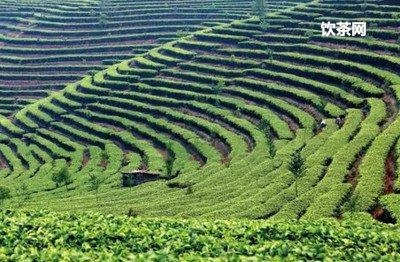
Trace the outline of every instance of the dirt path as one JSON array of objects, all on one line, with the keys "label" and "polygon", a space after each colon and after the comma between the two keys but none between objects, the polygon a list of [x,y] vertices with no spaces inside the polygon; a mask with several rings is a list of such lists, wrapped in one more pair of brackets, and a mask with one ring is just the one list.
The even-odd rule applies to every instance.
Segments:
[{"label": "dirt path", "polygon": [[393,193],[395,189],[396,171],[396,163],[395,148],[393,147],[387,157],[385,161],[385,166],[384,191],[384,195]]},{"label": "dirt path", "polygon": [[90,157],[89,155],[89,151],[88,150],[84,150],[83,155],[82,162],[82,166],[81,170],[82,169],[86,166],[89,161]]},{"label": "dirt path", "polygon": [[387,114],[385,120],[381,125],[381,129],[383,130],[387,128],[395,119],[397,116],[398,110],[397,106],[397,102],[394,97],[386,93],[383,97],[382,99],[385,103],[386,104]]},{"label": "dirt path", "polygon": [[352,188],[351,189],[353,193],[357,185],[359,176],[359,167],[362,161],[364,155],[360,154],[357,158],[352,164],[348,175],[346,178],[346,182],[350,184],[351,184]]}]

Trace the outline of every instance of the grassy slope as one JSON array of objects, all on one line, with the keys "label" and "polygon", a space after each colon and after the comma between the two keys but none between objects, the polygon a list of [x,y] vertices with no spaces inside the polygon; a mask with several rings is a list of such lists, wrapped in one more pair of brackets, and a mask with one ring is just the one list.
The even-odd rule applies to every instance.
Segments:
[{"label": "grassy slope", "polygon": [[[55,210],[69,211],[92,210],[108,213],[121,214],[126,212],[127,208],[132,207],[136,210],[145,215],[158,215],[154,213],[149,214],[147,213],[148,205],[153,205],[158,202],[165,195],[170,194],[175,198],[181,198],[186,195],[185,191],[167,187],[164,182],[158,182],[144,185],[140,187],[139,191],[135,189],[119,188],[119,173],[113,174],[111,178],[99,189],[98,199],[93,192],[88,190],[87,179],[86,173],[80,172],[77,174],[72,174],[78,181],[76,185],[71,185],[67,191],[65,187],[55,188],[49,177],[45,178],[42,173],[36,174],[34,178],[28,182],[29,190],[32,196],[28,201],[23,201],[23,197],[19,198],[21,182],[25,179],[20,176],[17,184],[15,180],[8,178],[6,183],[12,188],[14,196],[17,196],[8,203],[8,207],[14,207],[25,206],[30,208],[41,209],[45,207]],[[160,203],[161,208],[157,207],[150,207],[155,213],[160,212],[164,215],[176,215],[176,211],[169,213],[168,209],[171,204]],[[204,175],[210,174],[215,171],[211,168],[204,171]],[[218,163],[217,171],[224,167]],[[134,201],[138,197],[147,200]],[[190,196],[186,196],[187,199],[194,199]],[[182,206],[182,211],[186,210],[186,207]]]},{"label": "grassy slope", "polygon": [[[271,32],[262,32],[255,19],[237,22],[229,26],[217,27],[189,38],[198,44],[209,41],[222,44],[211,51],[208,57],[202,53],[193,59],[182,42],[166,45],[145,55],[149,66],[165,62],[167,69],[139,79],[148,85],[127,84],[136,81],[140,62],[130,67],[126,64],[117,65],[119,69],[128,71],[128,75],[118,75],[115,69],[107,71],[109,78],[124,80],[119,82],[104,80],[101,73],[80,83],[86,87],[75,90],[69,87],[65,96],[61,93],[19,112],[15,117],[25,129],[22,133],[38,131],[36,125],[48,130],[44,136],[58,145],[73,142],[77,150],[69,155],[63,150],[54,150],[52,157],[80,156],[71,161],[71,166],[82,160],[82,149],[93,142],[82,143],[81,134],[71,135],[72,131],[81,129],[90,134],[104,126],[98,125],[91,129],[84,129],[75,122],[66,131],[60,128],[66,117],[59,105],[65,106],[79,102],[78,110],[68,110],[68,114],[81,116],[84,123],[92,123],[91,112],[98,112],[100,107],[127,98],[128,102],[150,110],[145,115],[156,124],[153,111],[168,111],[169,116],[176,116],[181,105],[197,105],[211,119],[218,113],[249,129],[252,137],[259,143],[249,155],[242,137],[216,123],[208,123],[207,131],[219,132],[231,143],[232,149],[229,169],[217,159],[199,171],[190,165],[194,162],[177,142],[174,147],[181,154],[180,163],[192,172],[183,172],[174,182],[181,186],[187,182],[194,183],[192,195],[184,189],[168,187],[164,181],[146,184],[134,189],[119,189],[119,173],[102,172],[109,180],[101,187],[98,202],[92,191],[88,191],[87,183],[88,173],[102,171],[99,164],[104,152],[98,147],[90,147],[92,153],[89,164],[95,171],[88,169],[73,174],[74,183],[69,186],[69,192],[63,187],[55,189],[48,170],[42,170],[28,180],[29,173],[18,161],[3,182],[13,186],[28,181],[32,197],[29,202],[14,199],[10,206],[24,205],[34,209],[46,207],[56,210],[95,210],[114,213],[125,213],[130,206],[143,215],[160,216],[259,217],[289,218],[303,216],[310,218],[336,215],[346,207],[344,203],[352,193],[347,170],[358,156],[361,163],[366,152],[369,159],[376,159],[381,165],[376,165],[371,161],[360,165],[360,187],[362,208],[366,211],[376,206],[383,185],[384,163],[388,151],[397,140],[399,121],[387,121],[386,106],[380,99],[383,92],[393,97],[390,89],[397,90],[394,84],[400,84],[393,74],[399,63],[392,43],[390,55],[382,56],[377,53],[388,47],[386,42],[367,39],[372,50],[359,51],[365,47],[364,39],[352,38],[353,50],[347,50],[338,44],[325,46],[318,37],[321,17],[318,12],[327,12],[327,7],[314,0],[313,4],[300,5],[278,16],[271,16]],[[225,103],[216,108],[209,87],[217,74],[227,77],[224,63],[248,78],[257,77],[264,81],[273,79],[283,86],[270,85],[262,93],[245,79],[249,89],[242,88],[243,98],[223,97]],[[277,126],[287,128],[283,138],[276,141],[278,152],[274,159],[267,158],[263,134],[256,128],[257,122],[251,124],[234,108],[238,105],[248,110],[257,108],[262,116],[276,120]],[[300,198],[294,196],[293,178],[284,166],[290,154],[305,144],[302,156],[308,157],[307,164],[310,168],[300,183]],[[311,128],[317,120],[306,111],[295,107],[309,105],[324,117],[332,117],[347,110],[346,125],[338,131],[331,118],[328,128],[317,136]],[[399,23],[393,19],[381,19],[389,8],[378,4],[373,8],[384,11],[373,14],[382,25]],[[279,115],[264,109],[270,100],[269,94],[276,91],[276,106],[284,105]],[[162,154],[153,147],[156,141],[150,141],[146,147],[154,150],[149,153],[158,157],[157,168],[163,169]],[[166,76],[177,79],[178,83],[186,83],[196,91],[191,93],[183,87],[164,82]],[[140,121],[119,124],[118,128],[131,131]],[[352,5],[341,2],[344,16],[355,16],[350,10]],[[292,133],[285,121],[290,120],[303,128]],[[161,137],[162,142],[170,140],[155,129],[148,128],[150,135]],[[2,145],[2,149],[13,159],[15,146]],[[360,109],[365,96],[373,96],[377,99],[368,99],[368,108]],[[238,89],[228,85],[224,92],[237,95]],[[123,104],[124,114],[135,112],[129,105]],[[273,49],[274,59],[260,62],[268,57],[268,49]],[[356,77],[348,76],[348,68],[356,68]],[[329,1],[324,1],[333,13],[337,8]],[[64,134],[61,142],[48,134]],[[176,71],[171,64],[180,59],[185,63],[180,63]],[[329,98],[327,107],[320,106],[322,98]],[[160,124],[172,129],[178,127],[171,120],[167,125]],[[283,98],[288,93],[296,98],[288,102]],[[108,119],[121,112],[114,107]],[[169,105],[174,102],[175,107],[158,107],[161,103]],[[245,100],[257,106],[251,107],[238,100]],[[397,34],[389,30],[382,38]],[[190,85],[188,79],[195,79],[196,85]],[[261,97],[266,100],[257,100],[249,95]],[[236,102],[229,108],[225,105],[232,101]],[[176,94],[186,95],[178,100]],[[116,152],[115,147],[105,153]],[[204,61],[214,65],[208,68]],[[336,62],[337,56],[345,61]],[[290,24],[295,17],[300,20]],[[132,135],[130,141],[138,142]],[[310,26],[303,25],[311,20]],[[308,65],[305,70],[301,63]],[[374,4],[380,1],[367,1]],[[38,121],[39,115],[44,123]],[[282,28],[280,24],[289,24]],[[385,122],[381,129],[380,122]]]}]

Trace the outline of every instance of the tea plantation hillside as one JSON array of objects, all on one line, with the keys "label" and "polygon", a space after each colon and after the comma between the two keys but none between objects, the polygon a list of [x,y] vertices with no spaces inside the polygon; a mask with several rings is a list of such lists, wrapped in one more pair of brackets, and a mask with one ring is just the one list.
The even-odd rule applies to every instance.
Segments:
[{"label": "tea plantation hillside", "polygon": [[[65,88],[66,83],[78,81],[83,75],[104,69],[115,62],[131,58],[183,35],[212,26],[250,17],[251,11],[251,0],[177,1],[173,0],[163,1],[148,0],[132,1],[82,1],[76,0],[63,2],[56,0],[38,1],[14,1],[0,0],[0,113],[7,116],[40,98],[47,97],[51,92]],[[283,5],[278,1],[270,1],[269,10],[278,10],[303,1],[288,1]]]},{"label": "tea plantation hillside", "polygon": [[[268,219],[274,221],[285,219],[313,220],[328,217],[342,218],[355,211],[385,222],[396,222],[400,217],[400,183],[397,177],[400,129],[398,106],[400,98],[400,7],[395,1],[381,0],[328,1],[268,1],[267,17],[261,21],[250,13],[252,1],[237,0],[193,1],[113,1],[99,21],[100,5],[93,1],[60,2],[56,1],[20,2],[11,6],[10,1],[1,0],[1,29],[3,33],[0,51],[4,113],[0,120],[1,185],[10,188],[12,197],[5,205],[12,208],[19,207],[65,211],[91,210],[120,214],[130,211],[141,216]],[[321,21],[367,22],[367,37],[321,37]],[[135,170],[161,174],[160,179],[133,187],[122,187],[121,182],[122,173]],[[304,162],[305,171],[296,177],[291,171],[293,155],[298,155]],[[72,178],[54,182],[54,176],[62,174]],[[76,82],[88,70],[100,70]],[[323,119],[327,126],[321,129],[319,125]],[[334,122],[339,115],[344,124]]]}]

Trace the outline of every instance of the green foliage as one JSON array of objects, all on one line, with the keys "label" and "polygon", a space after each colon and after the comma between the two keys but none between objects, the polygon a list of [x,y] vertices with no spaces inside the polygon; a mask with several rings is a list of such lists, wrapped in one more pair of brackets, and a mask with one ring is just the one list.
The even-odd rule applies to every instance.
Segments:
[{"label": "green foliage", "polygon": [[309,38],[313,36],[314,35],[312,31],[306,31],[304,35],[305,37]]},{"label": "green foliage", "polygon": [[389,213],[391,217],[393,217],[396,221],[397,224],[400,220],[400,195],[398,194],[387,194],[389,195],[385,195],[380,198],[380,202],[386,210],[388,210]]},{"label": "green foliage", "polygon": [[176,33],[177,37],[179,38],[183,38],[187,36],[188,34],[188,32],[182,30],[178,30]]},{"label": "green foliage", "polygon": [[267,144],[269,156],[272,158],[276,155],[277,149],[271,137],[268,137],[267,140]]},{"label": "green foliage", "polygon": [[400,19],[400,12],[396,12],[392,14],[392,18],[395,19]]},{"label": "green foliage", "polygon": [[260,27],[263,32],[266,32],[270,26],[270,24],[267,20],[267,19],[264,18],[260,20]]},{"label": "green foliage", "polygon": [[0,186],[0,205],[2,205],[3,204],[5,200],[9,199],[13,196],[11,196],[11,191],[8,187],[2,186]]},{"label": "green foliage", "polygon": [[125,214],[129,217],[130,217],[134,218],[138,216],[137,210],[136,212],[133,208],[129,208],[127,214]]},{"label": "green foliage", "polygon": [[289,171],[296,177],[300,177],[303,173],[305,169],[304,162],[304,161],[301,156],[300,151],[296,151],[292,156],[288,166]]},{"label": "green foliage", "polygon": [[166,168],[166,177],[169,178],[173,178],[174,174],[173,173],[174,164],[175,160],[175,155],[172,149],[172,144],[169,143],[167,146],[166,150],[168,154],[165,162]]},{"label": "green foliage", "polygon": [[273,56],[274,54],[272,49],[267,49],[266,51],[268,59],[271,61],[273,60]]},{"label": "green foliage", "polygon": [[[170,0],[150,6],[139,1],[120,3],[101,0],[94,4],[87,1],[77,2],[70,6],[51,2],[38,6],[29,1],[17,1],[16,6],[4,12],[3,32],[23,33],[17,37],[13,34],[2,34],[0,78],[7,82],[1,85],[0,110],[0,182],[5,186],[22,186],[16,189],[18,199],[10,202],[10,206],[24,200],[28,190],[36,201],[26,201],[26,208],[90,209],[123,214],[132,205],[131,214],[225,218],[314,219],[335,216],[347,218],[348,210],[353,215],[356,206],[358,218],[377,205],[382,206],[394,217],[399,218],[399,178],[393,194],[383,195],[385,168],[388,153],[398,141],[399,127],[396,102],[400,102],[400,66],[398,38],[398,7],[387,0],[383,6],[374,1],[270,1],[271,11],[267,17],[265,0],[254,0],[254,18],[247,14],[252,6],[233,1],[228,10],[225,4],[185,1],[184,11]],[[327,14],[338,14],[352,21],[367,21],[369,37],[321,37],[319,24]],[[119,187],[120,173],[139,169],[160,173],[164,179],[144,184],[130,190]],[[50,178],[58,185],[73,183],[73,191],[53,187]],[[344,126],[340,129],[333,123],[337,115],[344,116]],[[322,131],[314,128],[321,118],[329,125]],[[66,87],[64,83],[80,78],[83,73],[92,75]],[[286,260],[324,260],[310,257],[290,257]],[[96,200],[86,196],[88,189],[96,193]],[[18,86],[33,81],[29,89]],[[9,88],[10,81],[17,81],[17,87]],[[98,203],[98,196],[104,197],[104,202]],[[246,249],[246,255],[256,253]]]},{"label": "green foliage", "polygon": [[247,260],[270,261],[291,260],[296,261],[321,260],[347,261],[356,258],[360,260],[387,261],[400,260],[400,255],[398,226],[394,226],[368,222],[339,222],[331,220],[293,223],[272,223],[261,221],[235,220],[231,221],[194,220],[127,217],[117,217],[95,213],[80,214],[37,212],[3,211],[0,215],[0,224],[7,224],[0,233],[2,244],[0,259],[18,260],[27,259],[41,261],[58,261],[63,260],[80,261],[84,258],[91,261],[122,260],[171,261],[180,259],[185,261],[232,260]]},{"label": "green foliage", "polygon": [[362,4],[361,5],[361,10],[362,12],[366,12],[367,10],[367,4],[366,0],[364,0]]},{"label": "green foliage", "polygon": [[100,24],[104,25],[107,21],[107,14],[105,14],[111,10],[109,10],[110,6],[109,7],[110,1],[108,0],[99,0],[98,2],[100,13],[100,15],[99,20]]},{"label": "green foliage", "polygon": [[376,23],[370,23],[369,26],[371,29],[378,28],[378,24]]},{"label": "green foliage", "polygon": [[53,173],[52,177],[52,181],[55,183],[57,187],[62,184],[64,184],[67,190],[68,188],[68,184],[71,183],[71,177],[69,173],[68,167],[65,165],[64,164],[57,172]]},{"label": "green foliage", "polygon": [[188,195],[189,195],[193,194],[194,190],[193,191],[193,186],[194,185],[190,184],[187,186],[186,193]]},{"label": "green foliage", "polygon": [[261,119],[258,125],[258,128],[267,136],[269,136],[271,131],[271,125],[269,121],[265,119]]},{"label": "green foliage", "polygon": [[295,179],[295,190],[296,198],[298,195],[298,181],[299,179],[303,174],[305,170],[305,162],[303,158],[302,158],[299,150],[297,150],[292,156],[288,165],[288,170],[294,175]]},{"label": "green foliage", "polygon": [[20,202],[19,204],[21,207],[24,203],[24,202],[28,201],[31,197],[28,186],[24,181],[21,185],[20,183],[19,189],[18,187],[17,190],[19,193],[20,198]]},{"label": "green foliage", "polygon": [[394,122],[374,139],[359,168],[360,174],[360,178],[356,190],[359,195],[357,205],[357,209],[360,211],[366,211],[375,206],[379,195],[383,193],[384,185],[385,167],[386,165],[385,161],[390,151],[395,145],[399,137],[400,131],[400,118],[397,118]]},{"label": "green foliage", "polygon": [[89,190],[95,191],[97,196],[99,188],[102,182],[102,181],[98,175],[94,173],[91,173],[90,172],[88,181],[89,185]]},{"label": "green foliage", "polygon": [[269,156],[269,157],[273,158],[275,155],[277,150],[273,141],[272,137],[272,133],[271,124],[268,120],[262,118],[258,126],[258,127],[264,134],[266,140]]},{"label": "green foliage", "polygon": [[317,107],[319,111],[324,111],[326,107],[328,104],[328,103],[325,99],[321,99],[319,105],[318,103]]},{"label": "green foliage", "polygon": [[215,95],[220,95],[225,86],[225,82],[223,80],[219,80],[216,84],[212,85],[212,90]]},{"label": "green foliage", "polygon": [[266,15],[267,10],[266,9],[266,0],[253,0],[253,10],[254,14],[258,16],[260,19],[265,17]]},{"label": "green foliage", "polygon": [[349,211],[351,215],[351,220],[353,220],[354,215],[357,210],[357,204],[359,196],[356,192],[355,194],[352,195],[349,200],[346,207],[345,207],[347,211]]}]

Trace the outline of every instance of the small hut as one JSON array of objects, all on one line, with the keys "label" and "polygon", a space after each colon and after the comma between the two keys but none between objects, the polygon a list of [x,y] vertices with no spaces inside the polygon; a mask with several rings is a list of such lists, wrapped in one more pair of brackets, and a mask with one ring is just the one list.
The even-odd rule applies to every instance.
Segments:
[{"label": "small hut", "polygon": [[122,177],[122,185],[125,187],[130,187],[137,186],[143,183],[153,181],[160,179],[160,173],[155,172],[151,172],[144,170],[135,170],[131,171],[128,171],[122,172],[123,176]]}]

